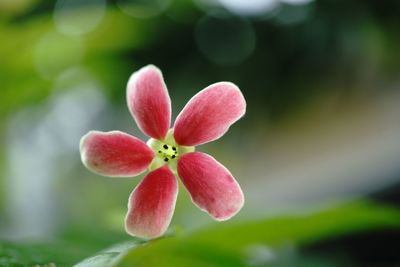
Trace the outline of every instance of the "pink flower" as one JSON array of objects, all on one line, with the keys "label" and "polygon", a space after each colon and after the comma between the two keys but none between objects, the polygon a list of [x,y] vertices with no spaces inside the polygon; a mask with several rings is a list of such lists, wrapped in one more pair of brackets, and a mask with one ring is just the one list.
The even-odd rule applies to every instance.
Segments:
[{"label": "pink flower", "polygon": [[210,155],[195,151],[195,146],[207,143],[219,138],[228,130],[230,126],[245,114],[246,102],[239,88],[228,82],[215,83],[202,90],[190,100],[176,119],[173,129],[169,129],[171,117],[171,104],[169,95],[160,70],[153,65],[149,65],[132,74],[127,85],[127,101],[128,107],[139,128],[150,138],[147,144],[135,137],[119,131],[105,132],[91,131],[81,139],[80,148],[82,162],[90,170],[103,176],[122,177],[141,175],[148,167],[150,171],[131,193],[128,204],[128,210],[125,221],[126,232],[134,236],[153,238],[162,235],[166,230],[172,218],[178,191],[178,184],[174,175],[178,175],[189,193],[193,202],[202,210],[208,213],[216,220],[221,221],[229,219],[241,209],[244,203],[244,197],[240,187],[230,172]]}]

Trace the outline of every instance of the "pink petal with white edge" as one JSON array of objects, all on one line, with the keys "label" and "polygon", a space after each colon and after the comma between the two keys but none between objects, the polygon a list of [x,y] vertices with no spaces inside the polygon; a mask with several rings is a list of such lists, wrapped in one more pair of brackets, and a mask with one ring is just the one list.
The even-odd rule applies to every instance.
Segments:
[{"label": "pink petal with white edge", "polygon": [[128,204],[128,212],[125,219],[125,229],[130,235],[146,238],[155,238],[160,236],[165,233],[171,221],[175,206],[178,190],[178,184],[176,178],[166,165],[149,173],[143,180],[134,190],[130,196]]},{"label": "pink petal with white edge", "polygon": [[193,202],[201,209],[207,212],[215,219],[219,221],[227,220],[239,212],[244,203],[244,196],[239,185],[229,171],[221,164],[209,155],[199,152],[193,152],[181,156],[178,162],[178,174],[186,188],[189,192]]},{"label": "pink petal with white edge", "polygon": [[127,89],[127,101],[128,107],[139,128],[147,135],[156,139],[163,139],[166,135],[170,125],[171,115],[171,103],[167,88],[164,82],[161,71],[156,67],[152,65],[149,65],[132,74],[128,82]]},{"label": "pink petal with white edge", "polygon": [[239,88],[232,83],[226,82],[220,82],[211,85],[201,91],[192,98],[177,117],[174,128],[174,136],[177,143],[186,146],[194,146],[206,143],[217,139],[223,135],[229,128],[232,124],[242,117],[245,113],[246,107],[246,102]]},{"label": "pink petal with white edge", "polygon": [[105,132],[92,131],[81,138],[80,148],[81,158],[84,165],[90,170],[96,173],[104,176],[123,177],[135,176],[145,171],[154,157],[154,153],[144,142],[137,138],[119,131]]}]

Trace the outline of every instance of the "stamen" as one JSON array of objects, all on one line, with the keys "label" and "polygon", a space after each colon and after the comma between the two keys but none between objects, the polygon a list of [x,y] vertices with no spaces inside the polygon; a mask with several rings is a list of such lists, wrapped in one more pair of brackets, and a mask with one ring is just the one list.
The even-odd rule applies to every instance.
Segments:
[{"label": "stamen", "polygon": [[166,165],[171,165],[169,166],[175,174],[177,172],[176,167],[177,169],[177,161],[181,155],[194,151],[194,147],[183,147],[176,143],[174,139],[171,130],[166,137],[164,141],[158,140],[151,138],[147,143],[154,152],[156,154],[153,162],[151,163],[150,170],[153,170],[161,166]]}]

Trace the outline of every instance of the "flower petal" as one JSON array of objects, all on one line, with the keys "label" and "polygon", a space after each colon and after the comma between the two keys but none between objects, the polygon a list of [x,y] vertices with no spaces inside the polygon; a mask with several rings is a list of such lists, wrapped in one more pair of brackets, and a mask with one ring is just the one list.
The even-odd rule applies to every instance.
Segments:
[{"label": "flower petal", "polygon": [[167,88],[164,82],[161,71],[156,67],[152,65],[149,65],[132,74],[128,82],[127,89],[127,101],[128,107],[139,128],[147,135],[156,139],[163,139],[167,133],[170,125],[171,115],[171,103]]},{"label": "flower petal", "polygon": [[134,190],[130,196],[128,204],[128,212],[125,221],[125,228],[128,233],[132,235],[147,238],[153,238],[161,236],[166,230],[171,221],[175,206],[178,190],[178,184],[176,178],[166,165],[163,166],[149,173],[143,180]]},{"label": "flower petal", "polygon": [[228,130],[230,126],[245,114],[246,104],[245,100],[239,88],[232,83],[226,82],[220,82],[211,85],[201,91],[192,98],[177,117],[174,128],[174,136],[177,143],[186,146],[194,146],[206,143],[218,139]]},{"label": "flower petal", "polygon": [[81,138],[80,148],[81,158],[84,165],[90,170],[98,174],[105,176],[121,177],[134,176],[144,172],[151,162],[154,157],[154,153],[144,142],[137,138],[119,131],[105,132],[92,131]]},{"label": "flower petal", "polygon": [[226,220],[235,215],[242,207],[244,203],[244,197],[239,185],[229,171],[221,164],[209,155],[199,152],[193,152],[181,156],[178,162],[178,174],[191,196],[193,202],[201,209],[207,212],[215,219],[219,221]]}]

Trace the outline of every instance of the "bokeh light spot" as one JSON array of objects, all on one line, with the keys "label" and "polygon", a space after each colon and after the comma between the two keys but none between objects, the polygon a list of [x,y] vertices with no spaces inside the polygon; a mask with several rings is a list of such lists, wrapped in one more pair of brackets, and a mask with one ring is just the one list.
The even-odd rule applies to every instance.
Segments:
[{"label": "bokeh light spot", "polygon": [[299,23],[305,20],[309,17],[311,10],[311,9],[309,5],[299,6],[301,5],[296,5],[282,4],[280,9],[275,18],[278,23],[286,25]]},{"label": "bokeh light spot", "polygon": [[254,244],[247,247],[246,246],[247,261],[246,261],[248,265],[253,266],[265,266],[272,263],[277,260],[277,256],[275,252],[269,247],[261,244]]},{"label": "bokeh light spot", "polygon": [[133,17],[140,18],[147,18],[154,17],[160,14],[167,9],[171,1],[172,0],[117,0],[117,4],[120,9],[125,13]]},{"label": "bokeh light spot", "polygon": [[42,37],[35,46],[34,57],[34,61],[36,69],[41,76],[46,79],[52,79],[66,69],[79,63],[83,55],[83,44],[81,38],[69,38],[57,32],[49,32]]},{"label": "bokeh light spot", "polygon": [[242,18],[225,14],[209,14],[199,20],[195,30],[196,40],[198,47],[208,59],[219,65],[233,65],[241,63],[251,55],[254,50],[256,42],[256,38],[254,30],[250,22]]},{"label": "bokeh light spot", "polygon": [[278,0],[245,0],[247,1],[239,0],[218,0],[222,6],[223,6],[230,11],[236,14],[243,15],[258,15],[267,13],[275,9],[279,3]]},{"label": "bokeh light spot", "polygon": [[95,29],[100,23],[105,13],[106,7],[106,0],[88,0],[84,1],[74,0],[58,0],[56,3],[54,13],[54,21],[56,25],[58,31],[64,34],[71,36],[77,36],[86,34]]},{"label": "bokeh light spot", "polygon": [[295,5],[304,5],[308,4],[314,0],[279,0],[283,3]]}]

